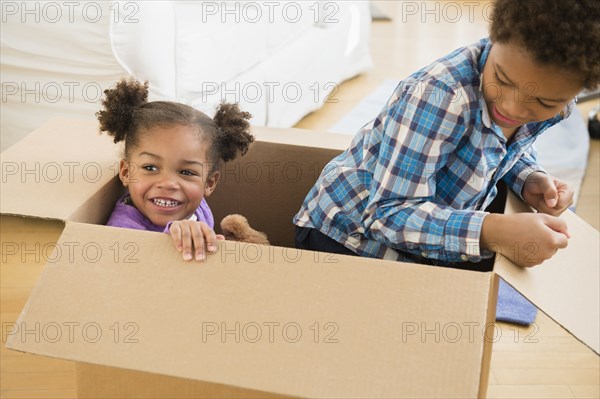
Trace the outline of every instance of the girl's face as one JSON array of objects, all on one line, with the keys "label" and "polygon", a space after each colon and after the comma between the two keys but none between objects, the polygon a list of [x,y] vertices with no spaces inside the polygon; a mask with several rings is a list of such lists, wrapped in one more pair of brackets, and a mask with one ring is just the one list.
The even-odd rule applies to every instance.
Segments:
[{"label": "girl's face", "polygon": [[204,197],[208,197],[216,186],[219,176],[218,172],[209,177],[211,166],[208,161],[206,149],[207,145],[198,136],[197,128],[180,125],[164,127],[157,126],[142,132],[137,146],[129,150],[129,159],[120,161],[120,178],[129,191],[133,203],[138,210],[155,225],[164,226],[170,221],[185,220],[193,214]]},{"label": "girl's face", "polygon": [[568,103],[582,89],[582,84],[575,76],[551,66],[541,66],[535,63],[530,55],[523,50],[519,46],[507,43],[494,43],[491,49],[483,71],[483,92],[491,119],[502,128],[505,134],[509,136],[521,125],[532,122],[537,122],[549,119],[560,113]]}]

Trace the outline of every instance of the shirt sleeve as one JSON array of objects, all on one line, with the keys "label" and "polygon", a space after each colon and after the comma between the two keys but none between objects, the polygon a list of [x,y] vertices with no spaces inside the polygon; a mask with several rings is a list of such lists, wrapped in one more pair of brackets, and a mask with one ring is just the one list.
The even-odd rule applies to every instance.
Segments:
[{"label": "shirt sleeve", "polygon": [[123,203],[123,199],[119,199],[106,225],[108,226],[126,228],[140,230],[152,230],[151,225],[135,207]]},{"label": "shirt sleeve", "polygon": [[535,150],[534,150],[532,145],[520,158],[515,164],[506,174],[503,179],[512,190],[515,193],[523,200],[522,191],[525,182],[530,174],[539,171],[545,173],[547,172],[537,163]]},{"label": "shirt sleeve", "polygon": [[[381,120],[381,143],[370,192],[370,200],[367,206],[363,223],[367,237],[383,242],[386,246],[429,258],[452,262],[469,260],[476,261],[482,258],[479,248],[480,233],[486,212],[454,209],[435,202],[436,189],[441,182],[436,181],[436,173],[446,166],[449,156],[456,148],[458,143],[464,135],[468,121],[465,120],[460,98],[464,93],[455,93],[450,87],[439,81],[418,83],[419,87],[406,89]],[[460,182],[464,188],[468,189],[468,181]]]}]

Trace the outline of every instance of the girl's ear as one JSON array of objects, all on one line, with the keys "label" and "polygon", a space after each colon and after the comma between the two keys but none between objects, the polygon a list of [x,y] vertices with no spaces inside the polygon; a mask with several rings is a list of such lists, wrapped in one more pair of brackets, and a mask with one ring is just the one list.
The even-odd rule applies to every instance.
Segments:
[{"label": "girl's ear", "polygon": [[121,159],[119,166],[119,177],[124,187],[128,187],[128,186],[130,179],[131,171],[130,167],[131,167],[130,163],[126,160],[125,159]]},{"label": "girl's ear", "polygon": [[212,176],[207,179],[205,186],[204,193],[204,197],[209,197],[216,187],[220,177],[220,172],[216,171]]}]

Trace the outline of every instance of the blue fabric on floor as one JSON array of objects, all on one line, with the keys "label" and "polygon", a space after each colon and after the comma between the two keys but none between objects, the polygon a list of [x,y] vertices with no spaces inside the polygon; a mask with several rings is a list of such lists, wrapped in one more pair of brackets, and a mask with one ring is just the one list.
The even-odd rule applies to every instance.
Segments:
[{"label": "blue fabric on floor", "polygon": [[534,322],[538,311],[538,309],[530,302],[511,286],[501,279],[500,280],[496,316],[497,321],[501,321],[525,325],[529,325]]}]

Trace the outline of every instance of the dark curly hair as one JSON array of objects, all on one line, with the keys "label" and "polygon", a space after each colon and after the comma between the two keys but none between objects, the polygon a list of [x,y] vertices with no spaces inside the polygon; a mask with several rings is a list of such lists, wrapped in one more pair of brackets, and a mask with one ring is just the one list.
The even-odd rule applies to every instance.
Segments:
[{"label": "dark curly hair", "polygon": [[496,0],[491,17],[490,37],[493,42],[517,44],[527,50],[536,62],[542,65],[550,65],[565,71],[573,72],[581,78],[584,88],[595,88],[600,82],[600,1],[596,0]]},{"label": "dark curly hair", "polygon": [[180,125],[197,127],[199,136],[203,139],[208,139],[210,149],[208,153],[212,167],[211,173],[219,169],[222,162],[232,161],[238,154],[244,155],[255,138],[250,133],[250,125],[248,121],[251,117],[251,113],[240,111],[238,104],[221,103],[213,119],[190,106],[174,102],[160,101],[148,102],[148,82],[141,83],[130,78],[121,80],[114,87],[105,91],[105,98],[102,102],[104,109],[97,112],[101,132],[106,132],[113,137],[115,143],[125,141],[125,157],[127,158],[130,150],[136,146],[143,131],[156,126],[167,126]]}]

